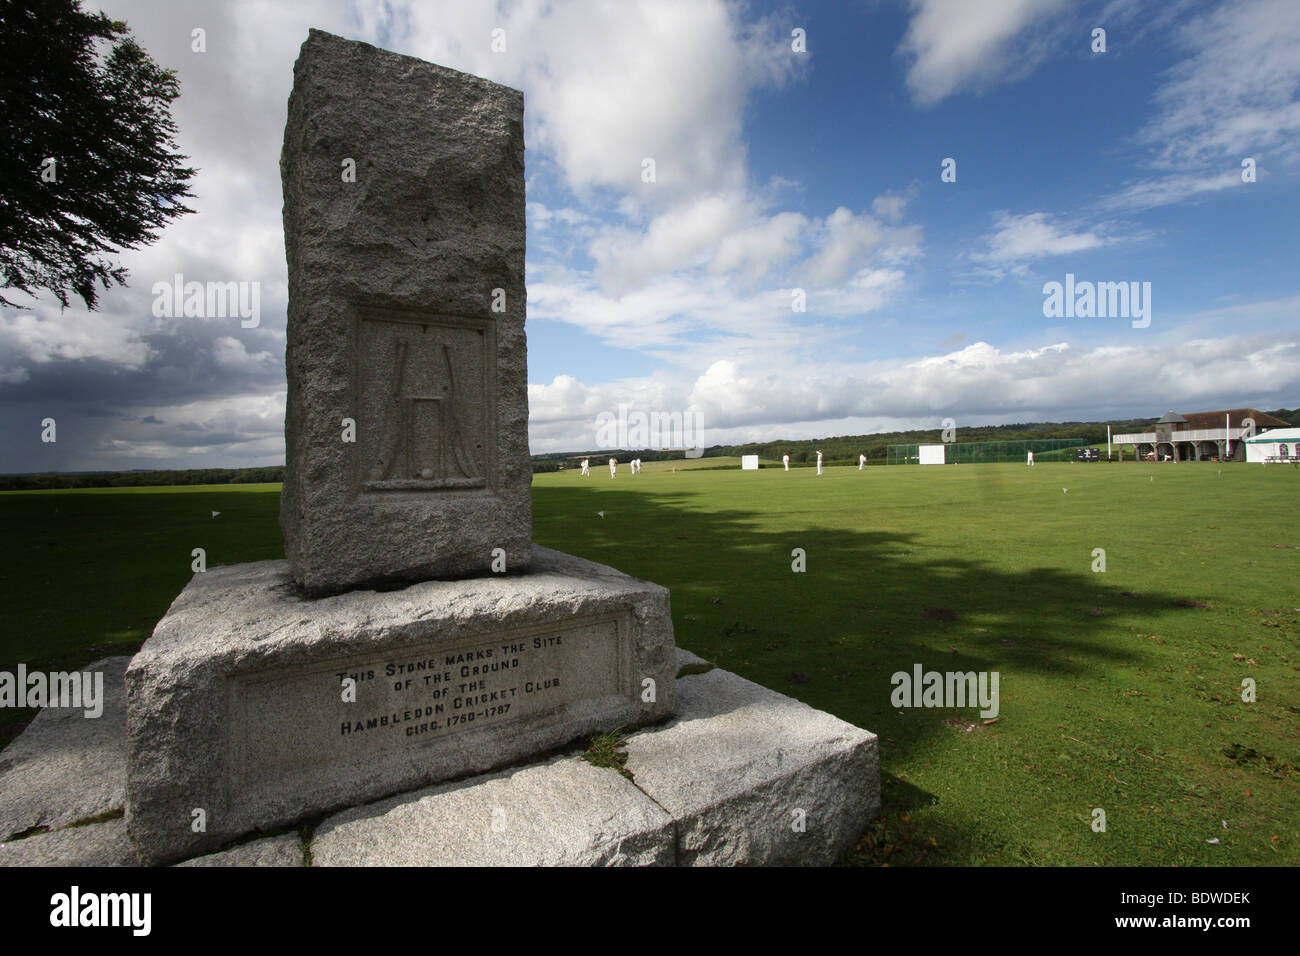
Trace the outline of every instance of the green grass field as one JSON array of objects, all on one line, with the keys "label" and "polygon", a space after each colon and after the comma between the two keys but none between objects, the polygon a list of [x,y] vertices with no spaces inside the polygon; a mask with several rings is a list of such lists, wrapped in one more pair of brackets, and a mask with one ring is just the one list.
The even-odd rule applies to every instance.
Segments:
[{"label": "green grass field", "polygon": [[[594,460],[590,479],[573,469],[535,477],[535,539],[670,587],[677,643],[724,667],[880,734],[886,816],[864,837],[852,862],[906,864],[1221,865],[1300,864],[1300,540],[1291,505],[1300,493],[1300,470],[1239,464],[1064,464],[851,468],[721,471],[652,462],[634,479],[623,464],[615,481]],[[281,556],[277,485],[0,494],[0,517],[10,542],[0,555],[5,602],[0,610],[0,669],[72,666],[138,646],[190,576],[191,549],[204,547],[209,566]],[[895,709],[890,675],[916,665],[936,671],[998,671],[1000,717],[986,725],[974,709]],[[0,740],[8,739],[31,712],[0,712]],[[1241,701],[1245,677],[1256,680],[1258,701]],[[807,572],[791,571],[794,548],[806,551]],[[1105,548],[1106,572],[1093,572],[1094,548]],[[1091,829],[1096,806],[1106,811],[1106,832]]]}]

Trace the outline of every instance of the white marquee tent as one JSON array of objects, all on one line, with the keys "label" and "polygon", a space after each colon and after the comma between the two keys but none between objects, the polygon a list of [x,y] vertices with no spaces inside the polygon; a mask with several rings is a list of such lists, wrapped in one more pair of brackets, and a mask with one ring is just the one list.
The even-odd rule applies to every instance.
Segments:
[{"label": "white marquee tent", "polygon": [[1246,462],[1265,462],[1270,459],[1287,458],[1292,459],[1300,457],[1300,428],[1291,428],[1287,429],[1273,429],[1246,440]]}]

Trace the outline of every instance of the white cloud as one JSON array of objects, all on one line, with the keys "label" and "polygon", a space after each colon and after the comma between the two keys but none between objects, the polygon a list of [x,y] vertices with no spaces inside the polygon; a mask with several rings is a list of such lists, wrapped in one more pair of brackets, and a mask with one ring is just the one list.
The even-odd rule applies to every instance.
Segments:
[{"label": "white cloud", "polygon": [[[826,220],[815,220],[802,230],[814,253],[801,261],[782,263],[793,255],[804,216],[785,213],[739,228],[711,244],[699,238],[688,239],[684,218],[678,242],[652,228],[643,244],[630,234],[619,263],[625,280],[640,254],[660,266],[633,288],[602,289],[593,275],[548,264],[544,275],[529,280],[529,319],[550,319],[573,325],[617,348],[641,350],[677,366],[697,366],[701,352],[724,347],[751,354],[767,352],[784,355],[815,352],[856,331],[858,326],[826,324],[837,319],[858,318],[892,303],[903,290],[907,273],[898,265],[915,254],[920,227],[886,228],[870,218],[841,209]],[[795,288],[804,290],[806,313],[792,311]],[[671,269],[678,259],[690,261]]]},{"label": "white cloud", "polygon": [[[754,200],[735,192],[707,195],[671,208],[653,219],[644,230],[621,226],[600,229],[587,250],[597,265],[593,276],[604,292],[617,298],[671,273],[697,271],[716,275],[727,274],[749,283],[786,274],[792,285],[829,290],[860,279],[874,264],[898,265],[917,254],[921,237],[919,226],[887,226],[871,215],[839,207],[827,217],[812,220],[795,212],[768,213]],[[889,216],[901,216],[901,203],[886,199],[882,207]]]},{"label": "white cloud", "polygon": [[917,102],[930,105],[964,89],[979,90],[994,83],[1024,76],[1049,54],[1051,44],[1015,42],[1025,31],[1040,32],[1051,16],[1066,8],[1064,0],[912,0],[913,15],[899,51],[913,60],[907,72],[907,83]]},{"label": "white cloud", "polygon": [[137,370],[143,367],[153,353],[137,329],[115,320],[112,316],[70,308],[62,313],[43,307],[39,310],[52,314],[42,318],[32,312],[0,313],[0,353],[7,368],[0,369],[8,382],[26,381],[24,363],[43,365],[56,362],[100,361],[129,370]]},{"label": "white cloud", "polygon": [[709,263],[709,269],[714,272],[736,272],[746,279],[755,280],[762,278],[775,268],[786,263],[796,256],[800,249],[800,233],[809,223],[801,213],[783,212],[751,226],[724,236],[716,246],[716,251]]},{"label": "white cloud", "polygon": [[556,421],[567,421],[578,415],[590,417],[593,421],[599,412],[606,409],[609,400],[597,388],[587,385],[570,375],[559,375],[549,384],[530,384],[528,388],[529,396],[529,428],[546,425]]},{"label": "white cloud", "polygon": [[643,284],[651,277],[690,266],[702,266],[713,257],[715,248],[725,234],[743,227],[753,214],[741,195],[734,192],[725,194],[710,194],[674,207],[653,219],[645,230],[621,227],[603,230],[589,247],[589,253],[597,265],[596,276],[602,287],[617,294]]},{"label": "white cloud", "polygon": [[114,422],[111,432],[92,445],[92,454],[109,452],[134,459],[168,459],[178,455],[190,456],[226,453],[237,459],[264,459],[269,455],[284,460],[283,421],[286,393],[282,391],[263,395],[248,395],[170,406],[139,409],[143,413],[135,420]]},{"label": "white cloud", "polygon": [[594,447],[595,416],[624,402],[635,410],[698,413],[710,444],[857,433],[908,427],[933,427],[942,417],[954,417],[960,425],[1069,418],[1088,408],[1100,417],[1113,407],[1117,417],[1161,413],[1170,406],[1188,411],[1283,400],[1300,388],[1300,340],[1270,336],[1229,336],[1213,339],[1142,341],[1135,344],[1076,348],[1064,343],[1007,351],[982,341],[948,353],[892,362],[772,362],[771,358],[750,362],[718,357],[692,378],[675,373],[640,380],[587,385],[570,377],[530,389],[530,401],[544,413],[532,434],[534,451],[578,450]]},{"label": "white cloud", "polygon": [[1030,260],[1086,251],[1100,247],[1114,241],[1104,236],[1101,226],[1092,230],[1074,231],[1073,227],[1055,224],[1049,221],[1047,214],[1041,212],[1019,215],[999,211],[994,214],[995,230],[982,238],[988,249],[970,254],[972,260],[988,264],[992,273],[1000,275],[1008,271],[1022,273]]},{"label": "white cloud", "polygon": [[886,222],[893,224],[900,222],[905,208],[911,197],[885,194],[873,200],[872,211],[877,217]]},{"label": "white cloud", "polygon": [[816,291],[810,298],[810,307],[823,314],[839,317],[860,316],[882,308],[891,301],[897,298],[903,289],[905,274],[900,268],[867,268],[861,270],[840,287]]},{"label": "white cloud", "polygon": [[[808,57],[795,55],[773,20],[743,24],[735,7],[720,0],[668,3],[657,0],[631,0],[619,3],[513,4],[411,4],[406,11],[406,33],[393,39],[396,49],[525,89],[529,145],[552,156],[568,186],[582,193],[597,186],[635,192],[650,201],[740,187],[745,179],[741,126],[744,104],[751,88],[784,85],[805,70]],[[656,159],[657,183],[641,184],[641,162],[646,156]],[[492,29],[505,30],[506,53],[492,53],[490,42]]]},{"label": "white cloud", "polygon": [[557,376],[549,385],[537,384],[529,386],[529,422],[530,444],[534,452],[561,450],[577,451],[596,448],[601,443],[597,435],[599,417],[604,413],[617,415],[621,406],[634,410],[684,414],[689,410],[680,404],[690,377],[660,373],[652,377],[588,384],[568,375]]},{"label": "white cloud", "polygon": [[886,227],[868,214],[856,215],[846,207],[839,207],[819,225],[819,249],[798,271],[811,285],[820,286],[838,284],[861,269],[865,260],[873,250],[884,243],[888,235]]},{"label": "white cloud", "polygon": [[1154,98],[1158,113],[1142,132],[1139,140],[1158,149],[1158,161],[1165,169],[1184,170],[1216,165],[1236,167],[1239,159],[1248,155],[1261,159],[1272,154],[1292,163],[1300,157],[1300,5],[1294,0],[1236,0],[1218,5],[1201,16],[1183,22],[1175,38],[1191,55],[1170,70]]},{"label": "white cloud", "polygon": [[242,341],[229,336],[223,336],[214,340],[212,347],[213,358],[216,365],[224,371],[245,371],[266,366],[274,363],[275,359],[269,352],[265,351],[250,354]]},{"label": "white cloud", "polygon": [[1138,211],[1206,197],[1243,187],[1241,161],[1248,156],[1256,161],[1258,178],[1266,177],[1269,167],[1293,166],[1300,161],[1300,6],[1292,0],[1234,0],[1184,20],[1174,33],[1176,42],[1188,56],[1166,72],[1153,98],[1154,115],[1136,135],[1136,142],[1150,149],[1150,165],[1163,173],[1133,181],[1101,201],[1104,209]]},{"label": "white cloud", "polygon": [[580,210],[567,207],[552,209],[540,202],[532,201],[525,203],[529,230],[544,230],[556,223],[569,227],[584,226],[599,221],[594,217]]},{"label": "white cloud", "polygon": [[601,338],[606,344],[627,349],[689,350],[701,331],[748,333],[758,335],[779,325],[790,312],[790,294],[769,291],[743,297],[725,277],[705,274],[666,276],[617,298],[603,293],[584,276],[560,275],[529,284],[529,319],[541,318],[567,322]]},{"label": "white cloud", "polygon": [[1105,198],[1100,205],[1107,211],[1139,211],[1208,196],[1226,190],[1244,186],[1239,170],[1206,175],[1184,174],[1148,178],[1128,183],[1118,192]]}]

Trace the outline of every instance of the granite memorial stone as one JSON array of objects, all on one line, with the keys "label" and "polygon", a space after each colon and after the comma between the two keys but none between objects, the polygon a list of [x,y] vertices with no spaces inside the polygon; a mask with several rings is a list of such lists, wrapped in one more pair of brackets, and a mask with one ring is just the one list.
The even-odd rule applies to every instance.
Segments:
[{"label": "granite memorial stone", "polygon": [[675,690],[674,643],[667,590],[599,565],[532,545],[526,378],[522,94],[488,81],[312,30],[297,60],[282,157],[286,250],[289,264],[287,464],[280,512],[288,560],[210,568],[192,578],[126,671],[127,725],[126,824],[140,858],[149,864],[176,861],[253,832],[537,756],[601,730],[637,727],[671,717]]},{"label": "granite memorial stone", "polygon": [[470,75],[312,30],[297,60],[281,162],[288,277],[286,464],[280,517],[293,578],[311,595],[339,593],[350,588],[488,573],[494,560],[511,572],[526,570],[531,546],[530,466],[527,426],[523,93]]}]

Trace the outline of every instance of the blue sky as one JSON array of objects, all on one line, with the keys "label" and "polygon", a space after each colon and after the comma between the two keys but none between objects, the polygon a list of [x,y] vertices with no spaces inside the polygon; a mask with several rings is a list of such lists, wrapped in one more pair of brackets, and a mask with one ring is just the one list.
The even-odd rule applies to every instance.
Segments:
[{"label": "blue sky", "polygon": [[[156,246],[125,254],[132,286],[107,294],[99,314],[38,302],[0,312],[0,427],[11,437],[0,470],[254,465],[283,461],[285,275],[277,166],[293,60],[311,25],[478,74],[525,90],[527,150],[530,428],[533,452],[594,448],[597,416],[618,409],[696,413],[709,443],[825,436],[921,426],[1144,416],[1250,405],[1263,409],[1300,404],[1300,5],[1290,0],[1099,0],[882,0],[852,3],[480,3],[160,4],[119,0],[102,4],[182,79],[181,144],[200,168],[198,213],[170,227]],[[150,314],[150,285],[181,271],[188,279],[260,282],[262,321],[254,330],[233,319],[158,319]],[[1077,281],[1150,283],[1150,325],[1136,329],[1127,317],[1045,318],[1044,283]],[[60,447],[41,446],[37,423],[57,414]],[[207,52],[191,51],[192,28],[206,29]],[[943,159],[956,160],[956,182],[941,182]],[[807,311],[792,311],[792,289],[804,289]],[[1106,29],[1106,52],[1092,51],[1095,27]],[[792,51],[792,30],[805,31],[807,52]],[[641,181],[644,158],[655,159],[655,182]],[[1254,159],[1256,182],[1242,182],[1244,158]],[[504,30],[505,51],[492,50],[492,30]]]}]

